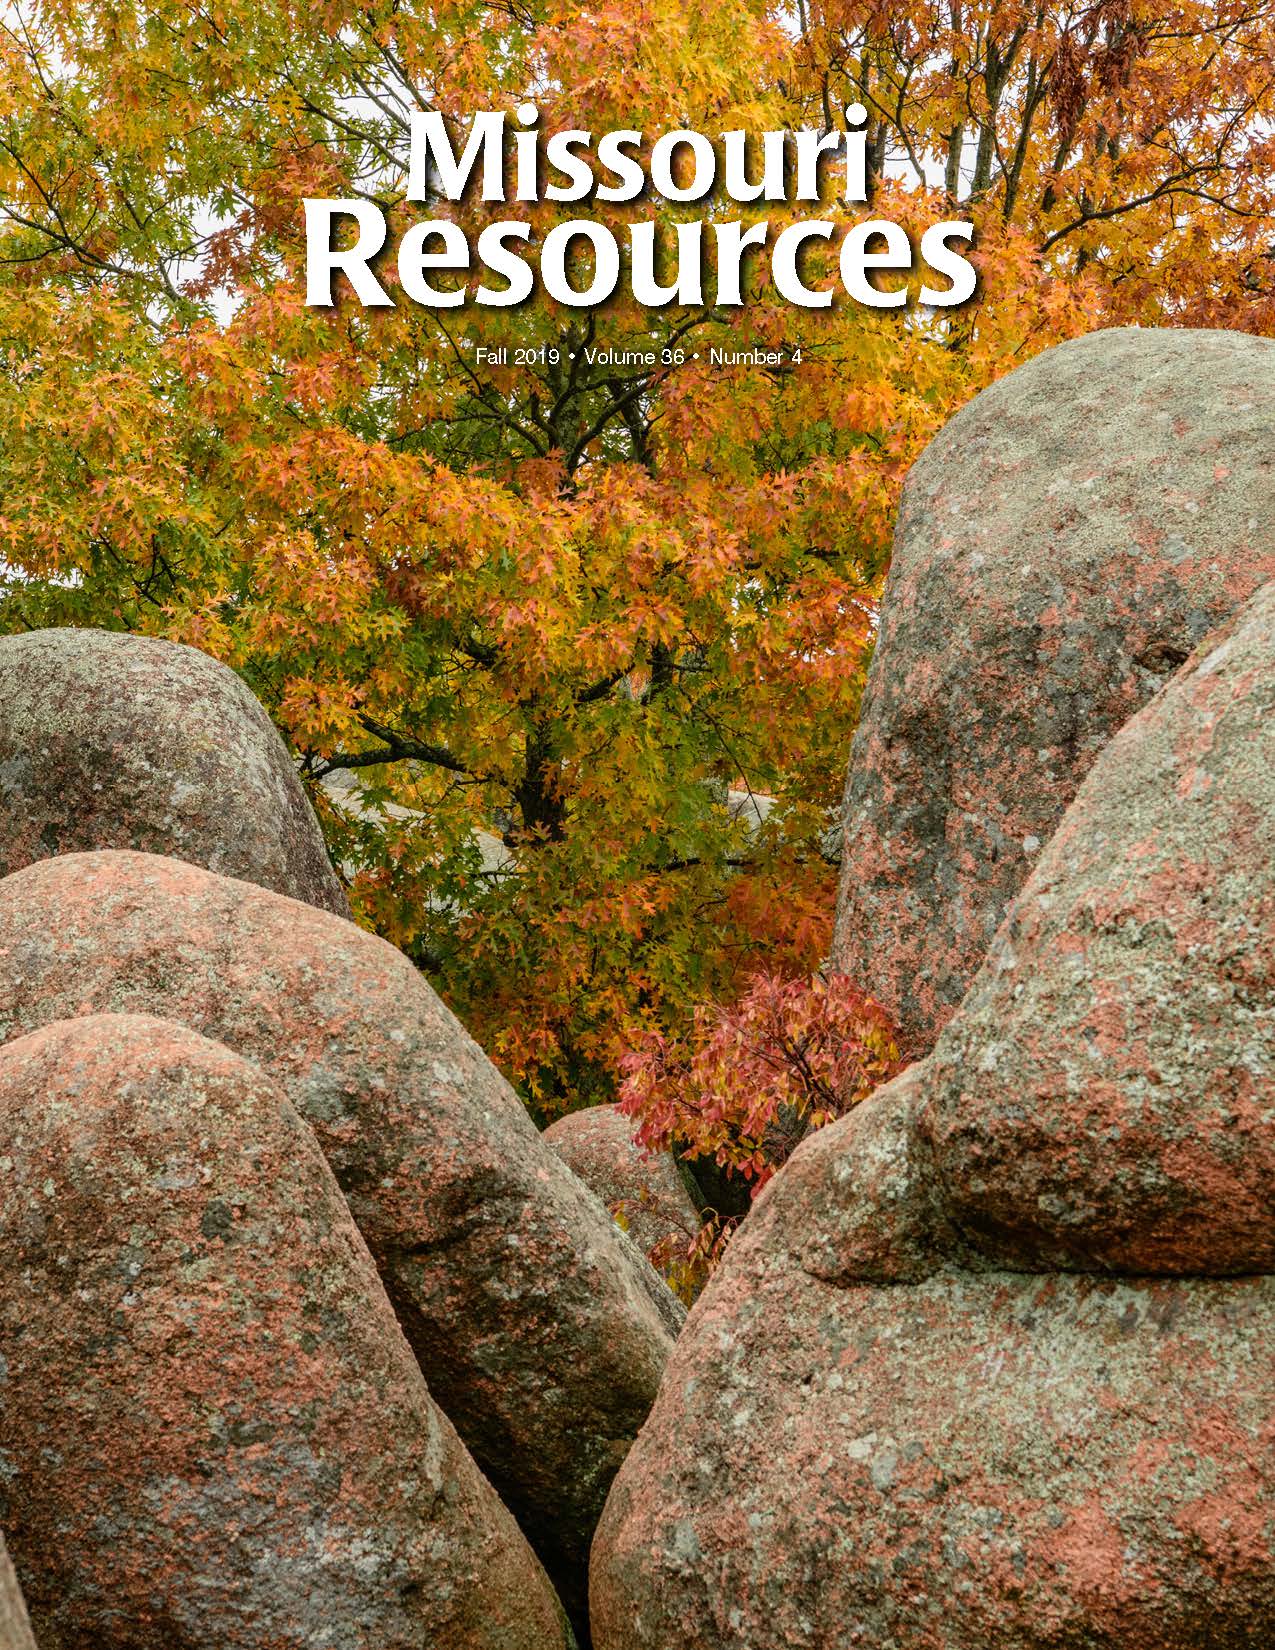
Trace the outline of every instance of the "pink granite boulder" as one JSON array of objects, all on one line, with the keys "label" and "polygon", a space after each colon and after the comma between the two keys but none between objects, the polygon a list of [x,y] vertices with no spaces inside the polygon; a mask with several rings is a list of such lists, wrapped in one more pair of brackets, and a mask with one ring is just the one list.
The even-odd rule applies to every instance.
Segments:
[{"label": "pink granite boulder", "polygon": [[1260,1650],[1275,1616],[1275,1404],[1269,1352],[1275,1332],[1275,1280],[1133,1280],[941,1270],[920,1281],[880,1283],[826,1282],[804,1264],[811,1195],[788,1201],[812,1139],[767,1189],[696,1308],[672,1357],[653,1413],[615,1483],[593,1546],[592,1615],[595,1650],[1115,1650]]},{"label": "pink granite boulder", "polygon": [[196,649],[142,636],[93,630],[57,629],[0,637],[0,876],[52,855],[99,848],[139,849],[172,856],[249,881],[348,917],[347,899],[329,861],[319,826],[279,734],[250,690],[233,671]]},{"label": "pink granite boulder", "polygon": [[6,1366],[0,1396],[4,1523],[39,1643],[54,1650],[290,1650],[339,1644],[342,1650],[566,1650],[566,1619],[526,1542],[431,1399],[338,1189],[311,1135],[277,1086],[244,1059],[180,1026],[145,1016],[93,1016],[51,1025],[0,1050],[0,1336]]},{"label": "pink granite boulder", "polygon": [[1272,582],[1205,645],[1153,702],[1119,732],[1103,752],[1018,898],[959,1011],[933,1051],[922,1120],[948,1216],[989,1256],[1015,1267],[1179,1274],[1275,1273],[1275,587]]},{"label": "pink granite boulder", "polygon": [[1275,573],[1275,340],[1227,332],[1129,329],[1100,332],[1049,350],[978,396],[952,419],[913,467],[906,481],[875,651],[845,790],[841,887],[833,949],[834,965],[862,982],[890,1010],[912,1055],[926,1053],[962,997],[1008,907],[1099,752],[1204,637]]},{"label": "pink granite boulder", "polygon": [[326,912],[174,860],[117,851],[44,860],[0,882],[0,1042],[54,1019],[98,1011],[155,1013],[193,1028],[255,1061],[277,1081],[312,1128],[344,1192],[433,1395],[534,1545],[578,1622],[583,1620],[589,1542],[612,1477],[647,1413],[683,1313],[666,1287],[535,1128],[518,1098],[412,965],[389,944]]},{"label": "pink granite boulder", "polygon": [[1256,595],[1106,747],[1014,905],[969,993],[931,1055],[801,1147],[756,1203],[676,1346],[650,1419],[615,1482],[593,1545],[592,1614],[596,1650],[1118,1650],[1259,1650],[1275,1627],[1275,894],[1275,583]]},{"label": "pink granite boulder", "polygon": [[670,1153],[647,1153],[633,1139],[633,1122],[614,1105],[597,1105],[569,1114],[549,1126],[541,1137],[600,1199],[612,1215],[657,1268],[665,1268],[677,1254],[684,1254],[701,1227],[698,1211]]},{"label": "pink granite boulder", "polygon": [[[948,1259],[965,1254],[961,1240],[946,1218],[927,1141],[917,1128],[917,1117],[927,1095],[925,1063],[912,1065],[844,1117],[809,1136],[785,1167],[782,1207],[788,1231],[802,1235],[797,1251],[802,1269],[820,1281],[843,1285],[855,1282],[903,1283],[923,1281]],[[750,1226],[760,1228],[774,1222],[772,1205],[759,1201],[750,1216]]]}]

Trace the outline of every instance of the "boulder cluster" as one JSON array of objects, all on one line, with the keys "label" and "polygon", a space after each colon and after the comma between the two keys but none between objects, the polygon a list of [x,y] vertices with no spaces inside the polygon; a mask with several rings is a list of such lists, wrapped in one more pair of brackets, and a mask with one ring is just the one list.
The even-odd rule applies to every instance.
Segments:
[{"label": "boulder cluster", "polygon": [[760,1197],[686,1324],[649,1420],[614,1484],[592,1552],[592,1628],[601,1650],[1258,1650],[1275,1642],[1275,551],[1275,343],[1229,335],[1102,333],[1049,353],[981,397],[954,420],[909,478],[864,721],[848,781],[840,956],[878,976],[926,1057],[800,1149]]},{"label": "boulder cluster", "polygon": [[[0,1155],[0,1517],[41,1650],[334,1647],[344,1650],[563,1650],[584,1635],[588,1548],[611,1480],[647,1412],[683,1315],[680,1306],[600,1204],[540,1137],[515,1095],[405,957],[349,921],[314,818],[276,733],[233,673],[190,648],[90,632],[46,632],[0,641],[0,786]],[[180,717],[217,758],[181,752]],[[253,789],[232,799],[228,764],[241,764]]]},{"label": "boulder cluster", "polygon": [[514,1094],[404,956],[354,925],[287,753],[245,684],[197,651],[98,632],[42,632],[0,642],[0,1650],[936,1650],[1268,1650],[1275,1623],[1275,343],[1231,334],[1121,330],[1053,349],[970,403],[912,470],[847,790],[835,958],[896,1015],[915,1062],[840,1121],[809,1136],[754,1204],[688,1319],[641,1252],[686,1239],[699,1216],[673,1159],[642,1155],[614,1106],[575,1114],[540,1136]]}]

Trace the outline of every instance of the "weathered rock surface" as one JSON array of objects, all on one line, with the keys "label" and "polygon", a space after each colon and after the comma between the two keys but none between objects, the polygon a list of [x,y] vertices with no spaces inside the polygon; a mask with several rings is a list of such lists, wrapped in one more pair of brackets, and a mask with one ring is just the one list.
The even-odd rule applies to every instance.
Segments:
[{"label": "weathered rock surface", "polygon": [[0,1535],[0,1650],[36,1650],[25,1605],[2,1535]]},{"label": "weathered rock surface", "polygon": [[168,855],[251,881],[338,914],[349,915],[346,897],[328,859],[319,827],[280,737],[254,696],[234,672],[196,649],[149,638],[94,630],[62,629],[0,637],[0,876],[53,855],[100,848],[138,849]]},{"label": "weathered rock surface", "polygon": [[646,1153],[633,1139],[633,1122],[614,1105],[597,1105],[569,1114],[549,1126],[541,1137],[600,1199],[646,1255],[676,1248],[683,1252],[698,1233],[701,1221],[695,1204],[670,1153]]},{"label": "weathered rock surface", "polygon": [[879,1650],[1260,1650],[1275,1633],[1275,1096],[1271,1029],[1275,1022],[1275,584],[1257,594],[1107,746],[1040,860],[937,1049],[841,1121],[807,1140],[762,1195],[680,1337],[650,1420],[616,1480],[593,1546],[593,1623],[597,1650]]},{"label": "weathered rock surface", "polygon": [[1017,1267],[1184,1274],[1275,1273],[1275,587],[1272,583],[1206,643],[1186,669],[1109,743],[1023,889],[961,1007],[934,1051],[923,1119],[948,1215],[991,1256]]},{"label": "weathered rock surface", "polygon": [[772,1220],[744,1227],[676,1347],[654,1413],[616,1481],[594,1544],[593,1629],[597,1650],[1038,1650],[1262,1650],[1275,1620],[1275,1422],[1272,1417],[1270,1347],[1275,1328],[1275,1280],[1129,1280],[942,1272],[915,1284],[837,1286],[810,1275],[799,1258],[807,1233],[785,1205],[791,1178],[812,1140],[767,1190]]},{"label": "weathered rock surface", "polygon": [[1228,332],[1124,329],[1102,332],[1051,349],[981,394],[954,417],[915,464],[905,485],[880,627],[844,797],[845,837],[833,963],[863,982],[893,1014],[913,1055],[926,1052],[962,997],[1007,908],[1101,748],[1204,637],[1275,573],[1275,341]]},{"label": "weathered rock surface", "polygon": [[589,1542],[613,1475],[649,1410],[683,1310],[595,1198],[542,1140],[518,1099],[411,964],[390,945],[325,912],[167,858],[101,852],[39,862],[0,883],[0,1042],[59,1017],[96,1011],[149,1012],[189,1025],[255,1061],[274,1077],[315,1131],[370,1249],[433,1394],[533,1543],[577,1620],[582,1616]]},{"label": "weathered rock surface", "polygon": [[[927,1064],[914,1064],[846,1116],[808,1137],[785,1166],[782,1207],[789,1229],[806,1233],[798,1248],[801,1267],[813,1277],[833,1284],[918,1282],[929,1276],[947,1259],[964,1253],[961,1241],[948,1222],[938,1192],[931,1153],[915,1124],[926,1095]],[[773,1220],[768,1204],[758,1203],[749,1222],[758,1227]]]},{"label": "weathered rock surface", "polygon": [[431,1399],[315,1140],[276,1086],[245,1060],[183,1028],[150,1017],[94,1016],[53,1025],[0,1050],[0,1319],[6,1367],[0,1398],[4,1520],[40,1644],[51,1650],[321,1650],[418,1650],[425,1644],[476,1650],[550,1650],[568,1643],[566,1621],[531,1550]]}]

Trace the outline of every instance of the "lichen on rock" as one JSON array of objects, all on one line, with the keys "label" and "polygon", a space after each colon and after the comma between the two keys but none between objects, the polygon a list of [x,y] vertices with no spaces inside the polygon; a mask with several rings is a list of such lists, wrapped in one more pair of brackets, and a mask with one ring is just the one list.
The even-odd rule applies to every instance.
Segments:
[{"label": "lichen on rock", "polygon": [[1275,586],[1272,582],[1205,643],[1179,675],[1113,738],[1084,784],[1004,923],[979,974],[931,1057],[922,1127],[949,1216],[992,1258],[1015,1267],[1200,1275],[1275,1272],[1275,646]]},{"label": "lichen on rock", "polygon": [[261,705],[234,671],[194,648],[133,634],[58,628],[0,637],[0,876],[52,855],[101,848],[137,849],[177,857],[348,916],[346,897],[328,859],[321,832],[285,746]]},{"label": "lichen on rock", "polygon": [[559,1118],[541,1135],[575,1174],[594,1192],[643,1253],[653,1257],[656,1264],[667,1264],[684,1255],[700,1230],[700,1214],[670,1152],[647,1153],[633,1138],[634,1122],[613,1104],[587,1107]]},{"label": "lichen on rock", "polygon": [[583,1621],[589,1544],[612,1477],[647,1414],[684,1311],[606,1212],[539,1135],[521,1102],[411,963],[389,944],[324,911],[166,857],[104,851],[40,861],[0,882],[0,1042],[64,1016],[93,1012],[151,1013],[193,1028],[256,1062],[277,1081],[312,1128],[346,1196],[433,1394],[533,1543],[576,1619]]},{"label": "lichen on rock", "polygon": [[974,984],[931,1055],[801,1147],[763,1194],[687,1324],[648,1423],[615,1482],[593,1547],[592,1614],[597,1650],[813,1650],[826,1645],[975,1650],[1258,1650],[1275,1625],[1275,1092],[1271,1031],[1275,1018],[1275,583],[1215,632],[1101,754],[1012,908]]},{"label": "lichen on rock", "polygon": [[914,464],[904,485],[880,627],[846,782],[834,964],[869,988],[893,1017],[913,1058],[926,1053],[960,1001],[1007,909],[1096,758],[1119,727],[1147,702],[1202,640],[1275,573],[1275,340],[1231,332],[1128,328],[1098,332],[1049,350],[990,387],[957,413]]},{"label": "lichen on rock", "polygon": [[572,1641],[558,1602],[531,1550],[431,1398],[335,1182],[310,1133],[276,1085],[241,1057],[183,1027],[151,1017],[106,1015],[57,1022],[0,1050],[0,1332],[6,1363],[0,1406],[4,1458],[3,1519],[41,1646],[127,1650],[289,1650],[337,1644],[344,1650],[567,1650]]}]

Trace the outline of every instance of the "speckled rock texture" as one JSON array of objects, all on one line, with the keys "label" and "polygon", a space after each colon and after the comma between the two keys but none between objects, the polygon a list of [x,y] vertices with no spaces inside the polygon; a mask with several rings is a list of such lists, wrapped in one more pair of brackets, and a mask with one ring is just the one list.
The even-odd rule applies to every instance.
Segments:
[{"label": "speckled rock texture", "polygon": [[841,887],[833,949],[834,965],[861,980],[895,1017],[911,1054],[926,1053],[962,997],[1008,907],[1101,748],[1213,628],[1275,574],[1275,341],[1229,332],[1121,329],[1097,333],[1049,350],[980,395],[953,418],[912,468],[905,485],[877,643],[846,785]]},{"label": "speckled rock texture", "polygon": [[1275,1329],[1275,1280],[1145,1280],[946,1271],[910,1285],[832,1284],[810,1274],[800,1259],[806,1232],[788,1217],[789,1168],[767,1188],[771,1220],[743,1226],[725,1266],[701,1297],[671,1361],[652,1417],[616,1481],[594,1544],[593,1637],[598,1650],[1188,1650],[1267,1650],[1275,1617],[1275,1447],[1270,1350]]},{"label": "speckled rock texture", "polygon": [[0,1535],[0,1650],[36,1650],[25,1605],[2,1535]]},{"label": "speckled rock texture", "polygon": [[583,1614],[589,1541],[613,1475],[646,1416],[683,1313],[678,1303],[597,1200],[543,1141],[519,1100],[410,963],[390,945],[327,913],[170,859],[121,852],[69,856],[38,863],[0,883],[0,1042],[55,1018],[96,1011],[151,1012],[190,1026],[256,1061],[277,1080],[315,1132],[370,1249],[433,1394],[526,1532],[578,1620]]},{"label": "speckled rock texture", "polygon": [[570,1642],[564,1616],[531,1550],[431,1399],[336,1185],[311,1135],[277,1087],[246,1061],[184,1028],[146,1016],[93,1016],[52,1025],[0,1050],[0,1321],[6,1369],[0,1391],[3,1521],[41,1650],[422,1650],[560,1650]]},{"label": "speckled rock texture", "polygon": [[922,1119],[949,1217],[991,1257],[1013,1266],[1178,1274],[1275,1273],[1275,583],[1204,644],[1187,667],[1107,746],[1014,905],[968,995],[934,1051]]},{"label": "speckled rock texture", "polygon": [[1255,596],[1107,746],[1028,881],[938,1048],[839,1122],[807,1139],[758,1200],[679,1339],[651,1417],[616,1480],[593,1545],[592,1606],[596,1650],[1264,1650],[1275,1641],[1275,1084],[1271,1065],[1275,970],[1275,584]]},{"label": "speckled rock texture", "polygon": [[670,1153],[648,1153],[633,1141],[633,1122],[614,1105],[598,1105],[569,1114],[549,1126],[541,1136],[584,1183],[592,1189],[643,1252],[659,1264],[662,1256],[675,1249],[683,1253],[699,1231],[701,1223],[697,1209]]},{"label": "speckled rock texture", "polygon": [[321,832],[285,747],[259,702],[232,670],[193,648],[140,636],[92,630],[57,629],[0,637],[0,876],[53,855],[100,848],[138,849],[172,856],[247,880],[348,917],[347,899],[328,859]]}]

